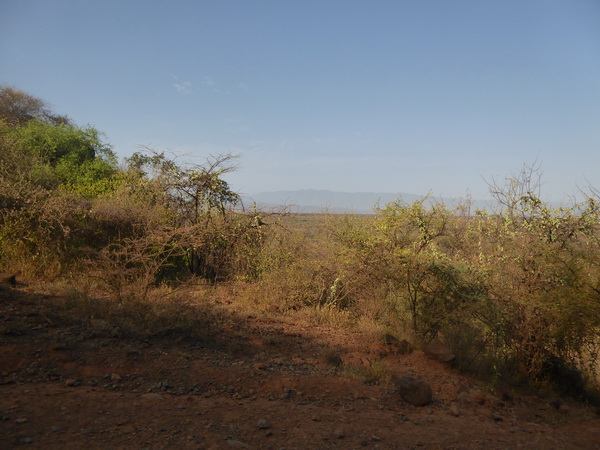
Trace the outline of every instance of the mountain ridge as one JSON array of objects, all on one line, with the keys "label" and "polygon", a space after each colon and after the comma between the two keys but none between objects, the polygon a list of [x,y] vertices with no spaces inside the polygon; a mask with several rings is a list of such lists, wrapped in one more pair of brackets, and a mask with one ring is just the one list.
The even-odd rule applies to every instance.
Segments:
[{"label": "mountain ridge", "polygon": [[[423,199],[426,195],[421,195],[409,193],[353,192],[344,192],[314,189],[267,191],[243,196],[244,204],[249,205],[255,203],[260,209],[272,209],[283,208],[296,213],[321,213],[325,212],[336,213],[350,213],[373,214],[376,205],[383,206],[388,203],[400,199],[408,203]],[[431,196],[433,199],[441,201],[448,205],[457,205],[461,199]],[[482,200],[474,200],[474,207],[488,201]]]}]

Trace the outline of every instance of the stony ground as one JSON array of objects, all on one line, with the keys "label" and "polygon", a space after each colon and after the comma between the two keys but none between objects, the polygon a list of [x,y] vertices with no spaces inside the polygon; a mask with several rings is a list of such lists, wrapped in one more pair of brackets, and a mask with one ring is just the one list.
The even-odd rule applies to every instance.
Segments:
[{"label": "stony ground", "polygon": [[[379,346],[368,349],[360,337],[329,329],[247,316],[239,317],[235,326],[210,342],[181,342],[171,338],[126,338],[101,327],[84,327],[46,313],[51,297],[8,287],[0,290],[0,448],[120,449],[153,448],[263,448],[267,449],[386,448],[600,448],[600,418],[591,408],[569,401],[557,402],[507,390],[490,392],[485,383],[461,374],[447,364],[418,351],[400,355]],[[393,383],[368,384],[383,366],[387,374],[409,375],[427,382],[433,387],[434,402],[424,407],[414,407],[401,400]]]}]

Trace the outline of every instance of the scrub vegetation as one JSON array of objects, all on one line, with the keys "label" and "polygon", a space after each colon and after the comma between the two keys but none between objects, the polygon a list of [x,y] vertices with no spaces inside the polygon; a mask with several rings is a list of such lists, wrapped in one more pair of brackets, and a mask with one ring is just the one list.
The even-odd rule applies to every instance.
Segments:
[{"label": "scrub vegetation", "polygon": [[498,380],[560,390],[576,398],[593,398],[598,383],[600,339],[600,212],[598,192],[590,187],[582,202],[556,208],[541,200],[539,169],[531,166],[489,187],[496,204],[494,211],[472,211],[468,201],[451,208],[430,197],[409,204],[399,200],[374,208],[375,215],[296,215],[258,211],[233,192],[222,176],[235,169],[236,155],[210,156],[204,164],[192,165],[147,148],[120,162],[98,129],[75,125],[69,118],[54,114],[43,101],[13,88],[3,86],[0,90],[0,264],[4,271],[20,271],[24,278],[45,284],[44,290],[62,289],[70,298],[62,311],[82,321],[114,322],[133,333],[203,336],[218,331],[218,318],[210,302],[227,288],[228,300],[247,313],[296,315],[323,324],[369,332],[373,340],[406,339],[418,347],[441,341],[450,348],[460,369]]}]

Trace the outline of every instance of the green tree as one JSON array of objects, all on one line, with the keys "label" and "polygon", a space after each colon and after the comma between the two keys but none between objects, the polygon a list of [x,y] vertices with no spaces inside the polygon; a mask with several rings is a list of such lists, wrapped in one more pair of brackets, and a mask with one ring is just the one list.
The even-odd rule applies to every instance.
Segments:
[{"label": "green tree", "polygon": [[54,125],[36,120],[32,120],[22,125],[14,127],[9,132],[12,136],[13,142],[24,157],[29,159],[31,180],[48,188],[56,188],[60,186],[92,198],[112,188],[108,181],[117,171],[117,159],[111,148],[102,141],[102,134],[92,127],[80,127],[62,124]]}]

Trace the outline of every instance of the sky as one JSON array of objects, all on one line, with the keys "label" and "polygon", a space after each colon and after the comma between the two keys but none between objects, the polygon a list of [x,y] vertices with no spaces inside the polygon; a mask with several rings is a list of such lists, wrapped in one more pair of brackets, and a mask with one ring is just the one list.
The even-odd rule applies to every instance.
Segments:
[{"label": "sky", "polygon": [[246,194],[280,190],[319,189],[347,192],[400,192],[455,197],[487,198],[488,183],[517,173],[524,164],[539,164],[543,173],[542,198],[557,202],[589,185],[600,188],[600,1],[596,0],[318,0],[169,0],[0,0],[0,85],[12,86],[47,101],[57,113],[69,115],[78,125],[90,125],[102,131],[120,158],[146,147],[179,155],[180,161],[201,164],[210,154],[239,153],[238,169],[225,177],[235,191]]}]

